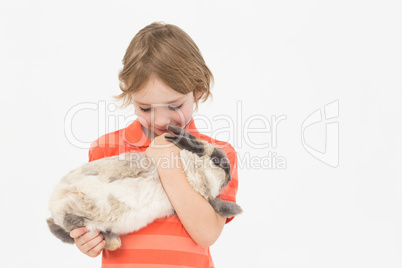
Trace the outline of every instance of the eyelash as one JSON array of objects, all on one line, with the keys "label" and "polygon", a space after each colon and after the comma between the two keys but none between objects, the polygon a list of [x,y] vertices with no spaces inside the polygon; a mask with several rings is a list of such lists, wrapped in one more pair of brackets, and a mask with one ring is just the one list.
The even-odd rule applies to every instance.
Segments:
[{"label": "eyelash", "polygon": [[[169,109],[172,110],[178,110],[184,105],[182,104],[180,105],[175,107],[173,106],[169,106]],[[146,108],[138,107],[142,110],[140,111],[146,112],[148,112],[152,109],[150,108]]]}]

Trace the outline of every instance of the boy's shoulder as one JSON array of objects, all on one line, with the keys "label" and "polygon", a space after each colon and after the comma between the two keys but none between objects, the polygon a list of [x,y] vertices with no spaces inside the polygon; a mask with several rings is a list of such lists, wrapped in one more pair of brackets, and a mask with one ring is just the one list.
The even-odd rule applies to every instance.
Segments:
[{"label": "boy's shoulder", "polygon": [[200,136],[200,139],[204,140],[223,150],[227,154],[232,153],[236,153],[236,152],[233,146],[228,142],[215,139],[208,136],[204,134],[200,133],[199,138]]},{"label": "boy's shoulder", "polygon": [[103,135],[96,140],[90,145],[89,154],[89,161],[91,161],[106,157],[117,155],[123,153],[127,151],[124,145],[123,141],[124,129],[119,129],[121,130],[114,131]]},{"label": "boy's shoulder", "polygon": [[98,148],[113,147],[118,146],[122,141],[123,134],[125,130],[124,128],[119,130],[111,132],[110,132],[101,136],[91,144],[91,148],[93,148],[100,147]]}]

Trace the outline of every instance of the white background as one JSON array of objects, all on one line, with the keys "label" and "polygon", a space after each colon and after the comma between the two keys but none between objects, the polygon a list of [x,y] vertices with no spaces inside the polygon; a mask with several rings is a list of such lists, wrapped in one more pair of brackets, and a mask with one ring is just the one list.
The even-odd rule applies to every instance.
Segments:
[{"label": "white background", "polygon": [[[213,101],[201,104],[198,114],[210,119],[215,130],[227,126],[222,120],[213,120],[220,114],[232,119],[237,125],[234,131],[215,137],[232,142],[241,158],[248,154],[262,160],[270,151],[286,160],[286,168],[244,166],[239,170],[240,184],[237,201],[244,208],[244,213],[228,224],[218,241],[211,249],[216,267],[275,267],[279,268],[402,267],[402,200],[401,161],[402,111],[400,98],[402,66],[401,7],[398,1],[114,1],[4,1],[0,1],[0,143],[0,240],[1,248],[0,267],[100,267],[100,257],[92,259],[82,254],[73,246],[62,243],[50,234],[45,221],[48,216],[47,203],[55,183],[70,170],[87,161],[88,144],[100,135],[127,126],[115,123],[117,118],[130,120],[132,111],[107,109],[103,112],[99,103],[113,109],[113,95],[119,94],[117,76],[125,50],[133,36],[143,27],[156,20],[178,25],[194,39],[216,78]],[[304,120],[315,111],[336,100],[339,106],[339,166],[334,168],[312,157],[303,147],[301,141],[301,127]],[[248,139],[255,144],[269,144],[268,148],[258,149],[241,135],[246,119],[257,116],[271,120],[272,116],[287,115],[278,125],[275,149],[271,143],[272,133],[251,133]],[[307,132],[311,147],[325,147],[325,122]],[[79,110],[66,125],[65,118],[73,108],[84,103],[96,109]],[[264,127],[264,122],[256,119],[249,127]],[[74,133],[75,141],[64,133],[67,127]],[[77,146],[77,140],[86,146]]]}]

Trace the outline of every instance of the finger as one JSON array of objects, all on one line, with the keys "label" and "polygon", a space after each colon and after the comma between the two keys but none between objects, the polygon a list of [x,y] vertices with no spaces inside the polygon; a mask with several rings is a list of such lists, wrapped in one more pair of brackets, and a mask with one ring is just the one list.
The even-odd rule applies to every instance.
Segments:
[{"label": "finger", "polygon": [[[90,231],[85,234],[78,239],[81,243],[81,245],[87,244],[87,243],[100,236],[101,236],[100,232],[96,230],[94,231]],[[102,238],[103,240],[103,235]]]},{"label": "finger", "polygon": [[171,135],[172,134],[167,134],[165,133],[161,135],[156,137],[152,142],[150,146],[152,145],[155,148],[167,148],[172,146],[172,143],[165,139],[166,134],[167,135]]},{"label": "finger", "polygon": [[87,254],[100,244],[104,239],[102,234],[100,234],[91,240],[87,242],[83,245],[83,249]]},{"label": "finger", "polygon": [[87,252],[87,255],[91,257],[96,257],[101,253],[103,249],[106,245],[106,241],[104,240],[101,241],[101,242],[97,244],[97,245]]},{"label": "finger", "polygon": [[70,233],[70,237],[71,237],[75,239],[85,234],[86,232],[87,234],[87,229],[85,227],[81,227],[79,228],[73,229]]}]

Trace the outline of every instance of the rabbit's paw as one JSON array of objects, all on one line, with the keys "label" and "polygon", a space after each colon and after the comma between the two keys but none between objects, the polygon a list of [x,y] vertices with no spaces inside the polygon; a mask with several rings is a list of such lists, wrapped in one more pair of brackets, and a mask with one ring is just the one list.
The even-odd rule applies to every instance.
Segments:
[{"label": "rabbit's paw", "polygon": [[222,216],[229,217],[227,218],[233,217],[241,213],[242,213],[242,211],[241,207],[237,204],[233,202],[220,199],[221,198],[216,198],[212,200],[210,200],[210,203],[214,209],[216,213],[217,213]]},{"label": "rabbit's paw", "polygon": [[119,236],[114,233],[108,232],[104,232],[106,233],[102,233],[106,242],[105,250],[106,249],[112,251],[116,250],[116,249],[120,248],[121,244],[121,241]]}]

